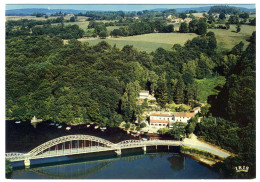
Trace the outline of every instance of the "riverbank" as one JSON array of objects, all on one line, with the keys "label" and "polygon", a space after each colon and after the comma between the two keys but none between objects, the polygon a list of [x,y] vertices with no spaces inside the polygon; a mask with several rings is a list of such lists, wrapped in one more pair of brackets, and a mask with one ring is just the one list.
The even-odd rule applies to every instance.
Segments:
[{"label": "riverbank", "polygon": [[186,155],[197,161],[207,165],[209,166],[213,166],[215,163],[220,162],[224,160],[225,159],[218,156],[208,152],[201,150],[200,150],[193,148],[182,146],[181,145],[180,150],[181,153]]},{"label": "riverbank", "polygon": [[192,134],[191,133],[190,138],[186,138],[183,140],[183,144],[185,147],[194,148],[198,150],[204,151],[220,157],[222,158],[226,158],[230,156],[231,156],[230,152],[227,152],[222,149],[219,148],[201,141],[199,140],[198,139],[196,135]]},{"label": "riverbank", "polygon": [[191,134],[189,138],[185,138],[183,142],[183,145],[180,150],[183,154],[187,155],[200,162],[210,166],[213,166],[215,163],[223,161],[226,157],[227,157],[235,155],[225,150],[218,146],[213,145],[207,142],[200,140],[196,135],[192,134]]}]

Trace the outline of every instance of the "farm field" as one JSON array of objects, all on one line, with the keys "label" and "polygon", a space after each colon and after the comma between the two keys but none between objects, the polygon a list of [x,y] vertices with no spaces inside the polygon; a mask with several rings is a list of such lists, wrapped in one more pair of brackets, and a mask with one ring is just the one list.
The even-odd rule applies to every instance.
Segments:
[{"label": "farm field", "polygon": [[238,33],[234,32],[236,31],[236,25],[230,25],[230,29],[229,30],[219,29],[208,29],[208,33],[210,31],[214,32],[217,40],[217,45],[219,50],[221,51],[229,49],[231,49],[237,44],[241,41],[245,44],[245,47],[250,43],[246,40],[248,40],[252,34],[252,32],[256,30],[256,28],[255,26],[245,25],[241,25],[241,31]]},{"label": "farm field", "polygon": [[219,85],[223,86],[225,84],[226,80],[224,76],[216,76],[218,77],[200,79],[195,79],[195,81],[198,85],[198,98],[200,101],[201,102],[207,102],[207,100],[208,96],[212,95],[216,95],[219,91],[216,89],[214,88],[217,87]]},{"label": "farm field", "polygon": [[[89,22],[87,21],[83,21],[85,22],[65,22],[64,25],[77,25],[82,29],[84,30],[87,29]],[[51,24],[54,25],[56,24]]]},{"label": "farm field", "polygon": [[126,45],[132,45],[139,50],[150,52],[154,51],[158,48],[161,47],[165,49],[169,49],[175,44],[177,44],[184,45],[187,40],[190,40],[198,35],[191,33],[185,33],[187,34],[181,33],[150,33],[152,34],[147,34],[128,37],[112,38],[110,37],[106,39],[99,39],[95,38],[95,39],[91,38],[89,39],[85,38],[79,39],[80,41],[85,42],[89,42],[90,45],[94,45],[102,41],[106,41],[110,44],[112,45],[116,44],[118,48],[122,48]]},{"label": "farm field", "polygon": [[[73,24],[77,25],[84,30],[86,30],[88,28],[89,22],[90,21],[79,21],[77,22],[64,22],[64,25],[75,25]],[[110,26],[106,27],[108,31],[109,34],[112,30],[113,30],[120,27],[121,26]],[[105,20],[103,21],[99,20],[101,21],[97,20],[96,22],[102,22],[106,23],[107,22],[112,22],[110,21],[105,21]],[[54,23],[51,25],[56,25],[59,23]]]},{"label": "farm field", "polygon": [[[55,19],[58,17],[52,16],[48,16],[48,17],[47,19],[43,16],[44,17],[29,16],[6,16],[6,21],[11,20],[16,20],[14,21],[23,19],[34,20],[45,20],[51,19]],[[69,17],[64,17],[64,20],[68,20],[71,18]]]},{"label": "farm field", "polygon": [[106,26],[109,36],[112,30],[113,31],[115,29],[119,29],[120,27],[124,27],[122,26],[108,26],[107,28]]}]

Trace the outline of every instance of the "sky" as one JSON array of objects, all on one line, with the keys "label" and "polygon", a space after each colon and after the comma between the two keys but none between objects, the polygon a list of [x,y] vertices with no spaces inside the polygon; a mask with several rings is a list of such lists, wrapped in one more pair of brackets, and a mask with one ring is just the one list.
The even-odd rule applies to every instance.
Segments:
[{"label": "sky", "polygon": [[[208,6],[213,5],[215,4],[111,4],[60,4],[8,4],[7,2],[6,6],[6,10],[15,9],[39,8],[60,9],[64,9],[85,10],[93,10],[114,11],[120,11],[118,10],[127,11],[137,11],[154,9],[159,8],[165,8],[169,9],[180,8],[190,8]],[[255,4],[228,4],[231,6],[241,7],[250,8],[255,8]]]}]

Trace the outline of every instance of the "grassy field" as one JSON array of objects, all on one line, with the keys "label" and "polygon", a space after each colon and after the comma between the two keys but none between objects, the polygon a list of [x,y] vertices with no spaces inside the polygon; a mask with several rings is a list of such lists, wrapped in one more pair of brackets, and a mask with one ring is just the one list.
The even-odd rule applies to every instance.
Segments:
[{"label": "grassy field", "polygon": [[174,27],[174,31],[179,31],[179,28],[181,23],[167,23],[168,25],[172,24]]},{"label": "grassy field", "polygon": [[[194,17],[199,17],[203,16],[203,13],[192,13],[192,15],[196,16]],[[206,14],[207,14],[207,13],[206,12]]]},{"label": "grassy field", "polygon": [[109,27],[106,27],[109,35],[111,34],[109,33],[115,29],[118,29],[123,26],[108,26]]},{"label": "grassy field", "polygon": [[246,41],[250,38],[250,37],[252,34],[252,32],[256,30],[256,27],[254,26],[245,25],[241,25],[241,31],[238,33],[234,32],[236,31],[236,25],[230,25],[230,29],[229,30],[219,29],[208,29],[208,31],[210,31],[214,32],[217,40],[218,49],[221,51],[224,50],[231,49],[237,44],[241,41],[247,46],[250,43]]},{"label": "grassy field", "polygon": [[[43,16],[44,17],[29,16],[6,16],[6,21],[11,20],[19,20],[23,19],[34,20],[48,20]],[[48,19],[55,19],[58,17],[52,16],[48,16]],[[69,17],[64,17],[64,20],[68,20],[71,18]]]},{"label": "grassy field", "polygon": [[[77,25],[84,30],[88,28],[89,22],[90,21],[81,21],[77,22],[65,22],[64,25],[72,25],[76,24]],[[110,26],[106,27],[108,31],[109,35],[111,31],[120,27],[121,26]],[[58,23],[54,23],[51,25],[55,25]],[[110,22],[108,21],[102,21],[105,22]],[[99,22],[98,20],[97,22]]]},{"label": "grassy field", "polygon": [[89,22],[87,21],[83,21],[85,22],[67,22],[63,24],[66,25],[72,25],[76,24],[77,25],[84,30],[87,29]]},{"label": "grassy field", "polygon": [[106,41],[110,44],[112,45],[116,44],[118,48],[122,48],[126,45],[132,45],[139,50],[144,51],[150,52],[154,51],[158,48],[161,47],[165,49],[169,49],[175,44],[179,44],[184,45],[184,43],[188,40],[190,40],[198,35],[191,33],[186,33],[188,34],[180,33],[150,33],[152,34],[147,34],[128,37],[112,38],[110,37],[106,39],[95,39],[91,38],[89,39],[85,38],[79,39],[80,41],[85,42],[89,42],[90,45],[94,45],[101,41],[105,40]]},{"label": "grassy field", "polygon": [[218,77],[209,78],[205,78],[200,80],[198,79],[194,80],[197,82],[198,86],[198,98],[200,102],[206,102],[208,97],[208,96],[212,95],[216,95],[219,91],[214,88],[220,85],[223,86],[225,83],[225,77],[223,76],[216,76]]},{"label": "grassy field", "polygon": [[256,16],[256,14],[251,14],[250,13],[249,18],[255,18]]}]

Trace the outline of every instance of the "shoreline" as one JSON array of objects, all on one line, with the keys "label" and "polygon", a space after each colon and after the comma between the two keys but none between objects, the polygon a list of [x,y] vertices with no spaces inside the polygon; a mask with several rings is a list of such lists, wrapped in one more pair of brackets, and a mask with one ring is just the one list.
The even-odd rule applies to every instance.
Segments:
[{"label": "shoreline", "polygon": [[196,160],[196,161],[201,163],[209,167],[213,167],[213,165],[221,161],[212,160],[208,159],[204,156],[190,153],[181,151],[180,153],[183,154],[183,155],[193,159]]}]

